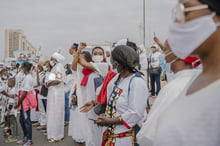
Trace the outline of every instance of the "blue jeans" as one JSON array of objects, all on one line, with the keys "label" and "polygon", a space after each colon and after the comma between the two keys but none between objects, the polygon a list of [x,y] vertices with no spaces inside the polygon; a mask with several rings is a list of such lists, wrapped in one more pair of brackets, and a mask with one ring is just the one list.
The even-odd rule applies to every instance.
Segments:
[{"label": "blue jeans", "polygon": [[46,110],[47,104],[47,99],[42,99],[43,105],[46,113],[47,108]]},{"label": "blue jeans", "polygon": [[155,82],[157,87],[156,94],[157,95],[158,95],[161,88],[160,79],[160,77],[161,73],[157,74],[159,75],[154,75],[150,74],[151,86],[151,95],[155,96]]},{"label": "blue jeans", "polygon": [[30,111],[31,113],[30,109],[24,113],[23,111],[23,107],[21,103],[20,119],[20,124],[23,131],[24,137],[25,137],[29,140],[32,140],[32,123],[30,117]]},{"label": "blue jeans", "polygon": [[70,91],[66,91],[68,92],[65,92],[65,122],[69,122],[70,116],[69,102],[69,97]]}]

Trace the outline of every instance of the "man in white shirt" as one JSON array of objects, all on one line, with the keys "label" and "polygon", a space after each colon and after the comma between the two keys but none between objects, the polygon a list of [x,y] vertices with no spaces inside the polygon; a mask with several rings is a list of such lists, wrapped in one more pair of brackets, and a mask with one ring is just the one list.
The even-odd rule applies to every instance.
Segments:
[{"label": "man in white shirt", "polygon": [[[151,89],[151,96],[156,96],[158,95],[161,88],[160,79],[161,72],[162,70],[160,66],[160,59],[161,53],[156,49],[158,49],[157,45],[154,45],[151,47],[152,51],[151,55],[149,57],[149,71],[150,75]],[[156,91],[155,88],[155,82],[156,84]]]}]

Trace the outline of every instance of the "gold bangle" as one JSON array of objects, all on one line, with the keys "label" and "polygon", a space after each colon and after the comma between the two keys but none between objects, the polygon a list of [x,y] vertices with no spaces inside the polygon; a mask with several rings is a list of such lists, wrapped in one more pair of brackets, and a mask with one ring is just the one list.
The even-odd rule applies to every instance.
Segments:
[{"label": "gold bangle", "polygon": [[118,118],[121,123],[123,120],[121,114]]}]

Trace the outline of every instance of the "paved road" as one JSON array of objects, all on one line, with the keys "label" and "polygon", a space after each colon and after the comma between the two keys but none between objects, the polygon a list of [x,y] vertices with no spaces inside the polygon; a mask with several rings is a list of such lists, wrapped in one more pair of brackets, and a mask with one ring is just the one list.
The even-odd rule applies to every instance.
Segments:
[{"label": "paved road", "polygon": [[[35,129],[37,128],[33,127],[33,141],[34,145],[32,146],[83,146],[82,144],[80,145],[74,142],[72,138],[68,136],[67,135],[68,131],[68,127],[65,127],[65,137],[63,141],[55,143],[51,143],[47,142],[47,137],[41,132]],[[3,136],[3,128],[0,128],[0,146],[18,146],[15,142],[13,143],[6,143],[4,142],[5,140]],[[19,136],[22,137],[22,132],[19,124],[18,122],[19,128]]]}]

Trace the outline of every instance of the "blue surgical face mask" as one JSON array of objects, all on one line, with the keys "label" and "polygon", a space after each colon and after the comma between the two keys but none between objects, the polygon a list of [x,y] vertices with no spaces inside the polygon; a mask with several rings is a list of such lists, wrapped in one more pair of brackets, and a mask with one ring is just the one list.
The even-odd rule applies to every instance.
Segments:
[{"label": "blue surgical face mask", "polygon": [[171,73],[173,72],[171,68],[172,63],[176,62],[178,59],[179,58],[175,58],[175,59],[170,62],[171,63],[166,63],[166,66],[165,71]]}]

